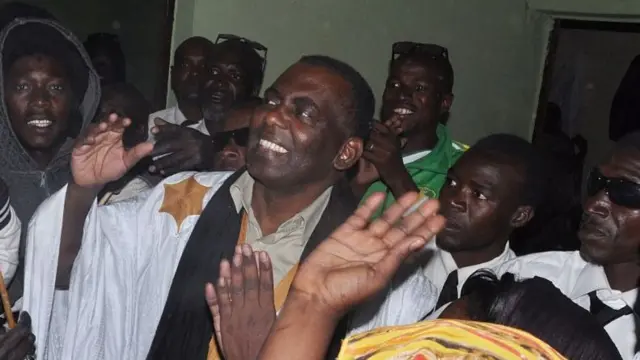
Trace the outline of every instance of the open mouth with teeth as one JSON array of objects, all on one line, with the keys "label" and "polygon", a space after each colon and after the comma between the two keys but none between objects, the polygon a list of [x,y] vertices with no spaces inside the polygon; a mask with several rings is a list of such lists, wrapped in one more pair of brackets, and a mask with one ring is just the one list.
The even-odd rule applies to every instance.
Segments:
[{"label": "open mouth with teeth", "polygon": [[288,150],[287,150],[281,146],[270,141],[263,139],[262,138],[259,142],[260,147],[280,154],[284,154],[288,153]]},{"label": "open mouth with teeth", "polygon": [[392,111],[396,114],[405,116],[407,115],[411,115],[415,112],[413,110],[406,108],[397,108]]},{"label": "open mouth with teeth", "polygon": [[40,129],[45,129],[50,127],[54,124],[51,120],[45,119],[34,119],[27,122],[27,126],[34,127]]}]

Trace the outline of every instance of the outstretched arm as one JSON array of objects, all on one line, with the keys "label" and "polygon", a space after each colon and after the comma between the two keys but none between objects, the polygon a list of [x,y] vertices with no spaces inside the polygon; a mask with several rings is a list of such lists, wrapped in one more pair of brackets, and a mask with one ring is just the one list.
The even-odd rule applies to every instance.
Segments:
[{"label": "outstretched arm", "polygon": [[124,149],[122,140],[123,130],[131,124],[131,120],[120,118],[113,113],[107,120],[89,128],[87,132],[79,137],[73,151],[71,160],[72,180],[68,186],[64,205],[59,257],[56,278],[56,289],[67,289],[69,285],[71,270],[82,242],[84,226],[87,215],[99,191],[106,183],[119,179],[141,159],[149,154],[153,150],[153,145],[149,143],[142,143],[129,150]]},{"label": "outstretched arm", "polygon": [[259,360],[281,359],[284,350],[288,359],[323,359],[333,331],[340,318],[352,307],[360,303],[385,287],[403,261],[412,253],[422,248],[444,225],[444,219],[436,214],[438,202],[434,200],[422,204],[417,211],[402,217],[418,199],[418,193],[408,193],[385,211],[381,217],[369,223],[371,217],[384,200],[384,194],[374,194],[342,225],[312,253],[300,267],[286,302],[261,351]]}]

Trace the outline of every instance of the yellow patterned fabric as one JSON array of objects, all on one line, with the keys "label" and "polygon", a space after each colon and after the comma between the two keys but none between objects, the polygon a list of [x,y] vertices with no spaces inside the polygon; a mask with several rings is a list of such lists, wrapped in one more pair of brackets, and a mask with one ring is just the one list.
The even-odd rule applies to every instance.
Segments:
[{"label": "yellow patterned fabric", "polygon": [[344,340],[338,360],[413,360],[452,359],[533,360],[567,360],[546,343],[523,331],[494,324],[464,321],[437,319],[406,326],[380,328],[366,333],[354,335]]}]

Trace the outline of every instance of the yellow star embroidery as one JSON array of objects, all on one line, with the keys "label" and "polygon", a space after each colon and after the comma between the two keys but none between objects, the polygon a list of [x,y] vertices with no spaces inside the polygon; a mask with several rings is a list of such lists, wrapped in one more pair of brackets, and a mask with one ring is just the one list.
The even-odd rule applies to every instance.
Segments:
[{"label": "yellow star embroidery", "polygon": [[166,213],[172,216],[176,222],[177,228],[179,230],[183,222],[188,216],[201,214],[203,209],[202,203],[205,195],[210,188],[199,183],[192,176],[174,184],[163,184],[165,192],[163,202],[159,210],[160,213]]}]

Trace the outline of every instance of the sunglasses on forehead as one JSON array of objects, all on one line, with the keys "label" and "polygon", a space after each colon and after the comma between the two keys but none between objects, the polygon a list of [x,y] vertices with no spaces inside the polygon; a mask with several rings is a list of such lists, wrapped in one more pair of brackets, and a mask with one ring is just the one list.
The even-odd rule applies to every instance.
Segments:
[{"label": "sunglasses on forehead", "polygon": [[268,51],[267,47],[258,42],[239,36],[231,34],[219,34],[216,39],[215,44],[222,43],[228,41],[237,41],[248,45],[252,48],[257,51],[262,59],[262,71],[264,72],[266,65],[266,60]]},{"label": "sunglasses on forehead", "polygon": [[233,140],[235,144],[241,147],[246,147],[248,143],[249,133],[249,127],[234,130],[221,132],[216,133],[212,138],[213,139],[214,147],[216,152],[220,151]]},{"label": "sunglasses on forehead", "polygon": [[409,55],[418,54],[430,56],[435,59],[449,59],[448,49],[439,45],[435,44],[429,44],[406,41],[400,41],[402,42],[397,42],[392,45],[392,61],[403,55]]},{"label": "sunglasses on forehead", "polygon": [[597,169],[592,170],[587,181],[587,192],[588,196],[594,196],[604,190],[612,203],[624,207],[632,209],[640,209],[640,184],[638,184],[628,180],[616,178],[609,178],[605,176]]}]

